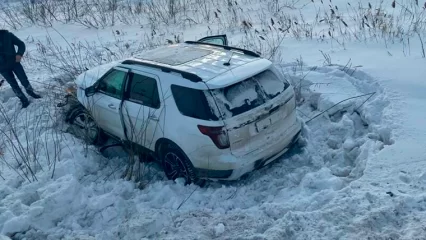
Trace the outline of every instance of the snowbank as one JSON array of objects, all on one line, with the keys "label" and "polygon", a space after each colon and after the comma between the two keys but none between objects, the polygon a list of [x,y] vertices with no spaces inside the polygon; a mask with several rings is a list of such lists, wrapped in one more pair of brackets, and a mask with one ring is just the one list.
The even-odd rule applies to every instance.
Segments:
[{"label": "snowbank", "polygon": [[[246,236],[257,236],[263,238],[302,238],[300,230],[309,228],[312,232],[305,236],[319,237],[324,236],[355,236],[346,227],[338,231],[333,231],[329,224],[350,225],[360,221],[355,217],[365,215],[366,208],[348,210],[364,199],[363,195],[354,194],[354,181],[362,177],[369,158],[382,149],[385,143],[379,137],[373,138],[378,131],[372,123],[380,126],[380,119],[361,117],[369,107],[383,112],[385,105],[379,94],[359,108],[359,114],[353,112],[355,105],[359,104],[358,100],[351,102],[345,112],[335,110],[318,118],[305,127],[306,146],[302,152],[291,152],[277,162],[250,175],[248,179],[226,184],[214,183],[207,188],[194,190],[196,186],[185,186],[166,181],[161,171],[151,166],[146,167],[154,174],[151,179],[158,179],[142,190],[136,190],[134,184],[118,178],[122,168],[114,166],[124,166],[125,159],[116,158],[108,161],[90,149],[86,158],[83,147],[72,136],[66,141],[70,149],[62,151],[61,161],[57,163],[55,176],[51,180],[47,173],[40,173],[40,182],[13,187],[3,187],[1,204],[4,210],[0,212],[0,225],[4,234],[19,233],[16,235],[33,239],[51,239],[63,237],[75,237],[92,236],[96,239],[122,239],[159,238],[179,239],[200,236],[207,238]],[[348,92],[352,95],[359,95],[371,90],[382,91],[371,78],[357,78],[345,74],[337,67],[323,67],[305,80],[313,82],[327,78],[333,88],[310,89],[305,93],[307,98],[314,93],[318,95],[317,102],[307,101],[299,108],[304,114],[313,116],[343,98],[328,94],[333,91]],[[331,231],[324,235],[316,231],[322,227]],[[355,81],[364,81],[365,88],[356,87]],[[291,64],[282,68],[284,72],[293,68]],[[347,211],[354,213],[352,218],[346,217]],[[179,207],[192,192],[193,193],[179,209]],[[378,194],[368,193],[374,198]],[[300,115],[307,121],[307,116]],[[332,216],[339,217],[333,221]]]},{"label": "snowbank", "polygon": [[[426,133],[424,108],[426,104],[424,74],[425,59],[421,58],[418,43],[410,43],[411,56],[407,53],[406,44],[385,45],[378,40],[376,44],[336,43],[334,39],[325,39],[298,41],[285,37],[281,43],[283,63],[280,67],[290,81],[301,84],[301,104],[298,108],[299,116],[306,121],[328,109],[325,113],[306,124],[303,133],[304,149],[294,149],[272,164],[251,174],[245,179],[230,183],[215,182],[202,189],[168,181],[156,165],[148,164],[142,169],[148,187],[138,190],[133,182],[125,181],[119,177],[126,163],[126,157],[104,158],[92,147],[87,148],[79,140],[68,134],[60,138],[59,155],[54,176],[48,167],[37,171],[38,180],[30,183],[20,178],[1,161],[0,173],[6,180],[0,181],[0,233],[19,239],[131,239],[352,239],[424,239],[426,235],[425,221],[426,181]],[[35,86],[50,98],[33,102],[27,110],[18,110],[19,102],[8,86],[0,88],[0,103],[21,129],[32,128],[40,118],[49,123],[36,134],[28,138],[33,144],[35,137],[42,136],[41,144],[50,150],[40,152],[41,165],[46,166],[49,157],[56,149],[55,142],[50,136],[61,129],[60,121],[46,121],[51,117],[60,114],[53,107],[43,108],[44,104],[54,101],[52,86],[60,85],[38,65],[24,62],[29,76],[36,81]],[[157,30],[165,37],[184,31],[186,40],[214,32],[215,24],[201,24],[185,29],[174,29],[174,24]],[[96,39],[99,33],[105,39],[114,28],[96,30],[67,25],[58,25],[63,28],[65,38]],[[38,27],[29,27],[16,32],[24,39],[29,36],[41,39],[47,34]],[[140,25],[124,28],[123,39],[141,42]],[[302,10],[308,21],[315,18],[319,2],[315,1]],[[230,29],[231,43],[248,37]],[[94,79],[103,73],[96,68],[90,78],[82,75],[79,79]],[[324,64],[324,57],[319,50],[329,54],[331,63]],[[338,9],[345,9],[348,1],[337,1]],[[38,46],[31,42],[28,47],[32,54]],[[351,99],[331,108],[336,103],[360,95],[367,96]],[[253,19],[267,17],[256,11]],[[4,152],[4,158],[11,159],[11,152]],[[270,26],[257,24],[259,31]],[[8,126],[4,121],[0,121],[1,130]],[[301,56],[305,64],[293,61]],[[26,139],[22,129],[19,138]],[[348,67],[348,59],[356,68]],[[368,101],[369,93],[375,93]]]}]

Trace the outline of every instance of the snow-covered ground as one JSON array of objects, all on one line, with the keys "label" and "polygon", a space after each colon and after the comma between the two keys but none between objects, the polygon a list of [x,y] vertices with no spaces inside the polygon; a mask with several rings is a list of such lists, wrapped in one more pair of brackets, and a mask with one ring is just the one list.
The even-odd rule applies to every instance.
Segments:
[{"label": "snow-covered ground", "polygon": [[[293,35],[279,40],[280,52],[276,63],[291,81],[302,86],[299,115],[305,122],[328,108],[328,112],[304,124],[304,149],[295,149],[272,164],[251,174],[247,178],[229,183],[213,182],[204,188],[167,181],[157,165],[147,164],[143,170],[145,189],[136,188],[135,183],[120,178],[127,159],[122,157],[105,158],[92,146],[86,146],[73,136],[60,131],[62,124],[59,111],[54,106],[55,93],[59,93],[61,84],[55,77],[65,77],[62,70],[53,75],[40,60],[52,59],[54,65],[62,65],[50,51],[39,50],[48,45],[47,35],[59,46],[70,47],[73,41],[98,42],[97,48],[91,48],[83,54],[96,53],[101,62],[113,58],[105,47],[118,51],[121,57],[140,49],[146,41],[145,36],[153,31],[146,25],[140,28],[137,24],[95,30],[76,25],[55,23],[55,29],[32,26],[23,27],[14,32],[27,42],[29,55],[24,64],[35,87],[47,97],[33,102],[28,109],[20,110],[18,100],[7,85],[1,88],[0,128],[4,130],[0,171],[0,232],[17,239],[284,239],[426,239],[426,115],[424,109],[426,105],[426,69],[419,38],[413,37],[407,46],[407,39],[394,38],[393,42],[377,36],[368,40],[346,39],[344,35],[324,38],[319,34],[311,39],[297,39]],[[8,148],[7,131],[14,128],[25,146],[37,146],[37,182],[33,179],[25,180],[5,164],[6,161],[16,168],[12,149]],[[173,38],[177,34],[187,41],[218,33],[225,23],[215,24],[200,23],[191,27],[179,28],[172,24],[155,30],[164,35],[152,42]],[[303,15],[306,22],[314,22],[320,2],[298,1],[295,9],[285,8],[281,11]],[[268,28],[254,9],[263,5],[247,1],[237,1],[247,10],[248,17],[258,29]],[[230,38],[231,44],[244,45],[251,39],[241,31],[226,27],[224,31]],[[390,0],[385,7],[393,16],[403,16],[398,10],[399,2],[394,10]],[[334,9],[346,9],[348,1],[340,0],[329,5]],[[251,45],[267,52],[267,47],[252,39]],[[318,23],[313,32],[321,33],[325,27]],[[87,58],[77,62],[82,65],[92,63]],[[350,17],[343,14],[345,22],[351,26]],[[270,34],[267,40],[272,44],[276,39]],[[333,105],[349,98],[364,95],[345,101],[330,109]],[[51,162],[57,158],[54,172]],[[63,51],[65,58],[73,55]],[[367,8],[369,1],[361,1]],[[375,8],[378,2],[371,2]]]}]

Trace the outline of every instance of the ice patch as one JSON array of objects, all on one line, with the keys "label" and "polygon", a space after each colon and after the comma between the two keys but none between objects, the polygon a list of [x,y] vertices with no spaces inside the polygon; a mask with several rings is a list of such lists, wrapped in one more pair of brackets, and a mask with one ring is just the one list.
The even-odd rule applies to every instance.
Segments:
[{"label": "ice patch", "polygon": [[4,199],[7,196],[13,192],[13,188],[12,190],[9,186],[5,185],[0,185],[0,199]]},{"label": "ice patch", "polygon": [[37,192],[40,197],[39,201],[34,202],[32,206],[43,207],[48,206],[49,210],[45,212],[31,221],[35,225],[40,229],[46,230],[55,226],[63,217],[67,215],[71,212],[74,212],[82,206],[78,203],[80,194],[79,194],[81,186],[77,179],[71,175],[66,175],[49,184],[41,188]]},{"label": "ice patch", "polygon": [[223,223],[219,223],[216,227],[215,225],[214,232],[215,230],[215,235],[218,237],[224,233],[225,231],[225,225]]},{"label": "ice patch", "polygon": [[169,214],[159,212],[154,210],[150,210],[148,211],[144,211],[140,217],[134,218],[125,225],[121,224],[118,229],[118,236],[123,237],[125,236],[131,239],[140,239],[146,237],[151,237],[160,232],[165,226],[170,224],[172,221],[168,215]]},{"label": "ice patch", "polygon": [[408,174],[404,172],[400,172],[399,175],[399,179],[403,182],[407,184],[409,184],[411,182],[411,178]]},{"label": "ice patch", "polygon": [[426,172],[425,172],[419,176],[418,180],[423,183],[426,184]]},{"label": "ice patch", "polygon": [[326,168],[322,168],[317,172],[308,174],[302,179],[301,186],[312,191],[319,191],[327,189],[339,190],[343,188],[344,187],[344,183],[342,179],[331,174],[331,173],[330,169]]},{"label": "ice patch", "polygon": [[18,217],[14,217],[4,223],[2,230],[2,234],[7,234],[5,235],[16,233],[25,231],[29,229],[30,225],[30,223],[26,216],[19,216]]},{"label": "ice patch", "polygon": [[4,235],[0,234],[0,240],[13,240],[8,237]]},{"label": "ice patch", "polygon": [[88,207],[89,209],[94,210],[100,210],[105,208],[114,204],[115,199],[115,195],[110,194],[112,193],[109,193],[98,196],[94,196],[93,198],[89,198]]}]

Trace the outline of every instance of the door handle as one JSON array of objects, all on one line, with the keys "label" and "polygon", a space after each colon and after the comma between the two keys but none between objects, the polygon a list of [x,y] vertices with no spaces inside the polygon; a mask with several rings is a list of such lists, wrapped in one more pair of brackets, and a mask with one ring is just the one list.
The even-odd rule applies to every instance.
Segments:
[{"label": "door handle", "polygon": [[148,117],[150,120],[157,121],[158,123],[159,119],[158,117],[154,115],[151,115]]},{"label": "door handle", "polygon": [[115,104],[110,103],[112,104],[108,104],[108,107],[112,109],[116,109],[117,108],[113,105]]}]

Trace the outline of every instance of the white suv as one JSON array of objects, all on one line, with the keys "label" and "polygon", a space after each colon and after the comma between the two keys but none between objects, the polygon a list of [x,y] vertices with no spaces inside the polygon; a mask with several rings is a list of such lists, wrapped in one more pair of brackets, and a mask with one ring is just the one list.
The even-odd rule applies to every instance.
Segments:
[{"label": "white suv", "polygon": [[272,162],[284,153],[296,142],[301,131],[301,122],[297,117],[294,91],[292,87],[269,61],[250,51],[227,46],[226,35],[208,37],[196,42],[188,42],[156,48],[137,56],[97,67],[80,75],[75,82],[77,86],[77,98],[80,105],[69,112],[68,121],[89,131],[91,140],[94,144],[104,133],[120,141],[137,147],[142,152],[151,152],[161,163],[168,179],[185,178],[187,183],[196,182],[200,179],[215,179],[234,180],[251,171]]}]

